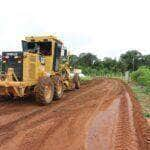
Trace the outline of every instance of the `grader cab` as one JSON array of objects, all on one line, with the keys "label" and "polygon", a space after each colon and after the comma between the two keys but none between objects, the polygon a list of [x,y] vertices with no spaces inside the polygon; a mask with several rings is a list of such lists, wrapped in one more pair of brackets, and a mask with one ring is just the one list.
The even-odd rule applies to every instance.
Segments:
[{"label": "grader cab", "polygon": [[31,95],[34,95],[37,102],[41,104],[48,104],[54,99],[59,99],[63,96],[63,91],[68,89],[70,90],[75,88],[79,88],[80,83],[79,82],[79,77],[76,71],[73,78],[70,77],[70,68],[67,54],[67,50],[64,47],[62,42],[53,36],[46,36],[42,37],[26,37],[24,42],[23,40],[22,45],[23,51],[13,52],[2,52],[2,73],[0,81],[0,96],[9,97],[23,97]]}]

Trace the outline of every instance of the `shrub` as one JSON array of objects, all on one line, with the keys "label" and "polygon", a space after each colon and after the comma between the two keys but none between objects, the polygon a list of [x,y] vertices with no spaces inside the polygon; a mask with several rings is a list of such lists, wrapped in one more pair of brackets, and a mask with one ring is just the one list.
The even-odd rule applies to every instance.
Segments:
[{"label": "shrub", "polygon": [[146,67],[141,67],[136,71],[132,72],[131,77],[132,80],[143,86],[146,86],[149,92],[150,86],[150,69]]}]

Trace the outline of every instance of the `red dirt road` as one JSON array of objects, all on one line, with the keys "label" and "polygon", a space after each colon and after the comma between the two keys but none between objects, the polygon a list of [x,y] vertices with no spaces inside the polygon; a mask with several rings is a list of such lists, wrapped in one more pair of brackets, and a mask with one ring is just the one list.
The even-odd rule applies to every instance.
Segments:
[{"label": "red dirt road", "polygon": [[0,149],[3,150],[109,150],[113,149],[120,150],[132,149],[146,150],[150,149],[149,145],[150,143],[150,129],[147,122],[142,116],[141,109],[129,87],[119,80],[111,79],[96,79],[82,86],[80,90],[65,93],[63,97],[60,101],[53,101],[51,105],[47,106],[38,106],[35,102],[28,99],[24,101],[19,101],[7,102],[1,99],[0,106]]}]

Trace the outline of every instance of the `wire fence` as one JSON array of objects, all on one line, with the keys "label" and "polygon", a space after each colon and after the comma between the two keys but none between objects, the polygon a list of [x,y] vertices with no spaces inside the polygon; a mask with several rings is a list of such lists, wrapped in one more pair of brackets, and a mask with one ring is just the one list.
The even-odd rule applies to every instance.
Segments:
[{"label": "wire fence", "polygon": [[100,75],[96,76],[97,75],[93,76],[95,75],[91,76],[87,76],[83,77],[82,78],[83,81],[90,80],[94,78],[98,78],[96,77],[100,78],[98,77],[103,78],[113,78],[120,79],[128,83],[129,82],[131,81],[130,73],[128,72],[124,72],[126,73],[116,73],[118,74],[114,73],[108,73],[110,74],[106,73],[108,74],[102,73]]},{"label": "wire fence", "polygon": [[100,74],[100,77],[111,78],[116,78],[121,79],[127,82],[130,82],[131,80],[130,73],[128,71],[124,73],[114,74],[116,73],[108,74]]}]

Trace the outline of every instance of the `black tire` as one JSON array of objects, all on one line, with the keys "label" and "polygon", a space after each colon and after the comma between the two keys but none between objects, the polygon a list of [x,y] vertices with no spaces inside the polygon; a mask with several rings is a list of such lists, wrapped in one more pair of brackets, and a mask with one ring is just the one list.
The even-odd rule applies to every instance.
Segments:
[{"label": "black tire", "polygon": [[35,93],[36,101],[40,104],[45,105],[50,104],[53,99],[54,93],[54,85],[50,78],[48,77],[42,77],[39,81],[35,88]]},{"label": "black tire", "polygon": [[8,101],[9,101],[13,100],[14,96],[10,95],[6,95],[8,96],[1,96],[2,99]]},{"label": "black tire", "polygon": [[74,82],[75,89],[79,89],[80,87],[80,82],[79,75],[77,74],[75,74],[73,80],[73,84]]},{"label": "black tire", "polygon": [[54,87],[54,100],[58,100],[61,99],[61,98],[63,94],[63,90],[64,92],[63,88],[63,84],[59,76],[55,76],[57,77],[54,77],[54,84],[55,82]]}]

